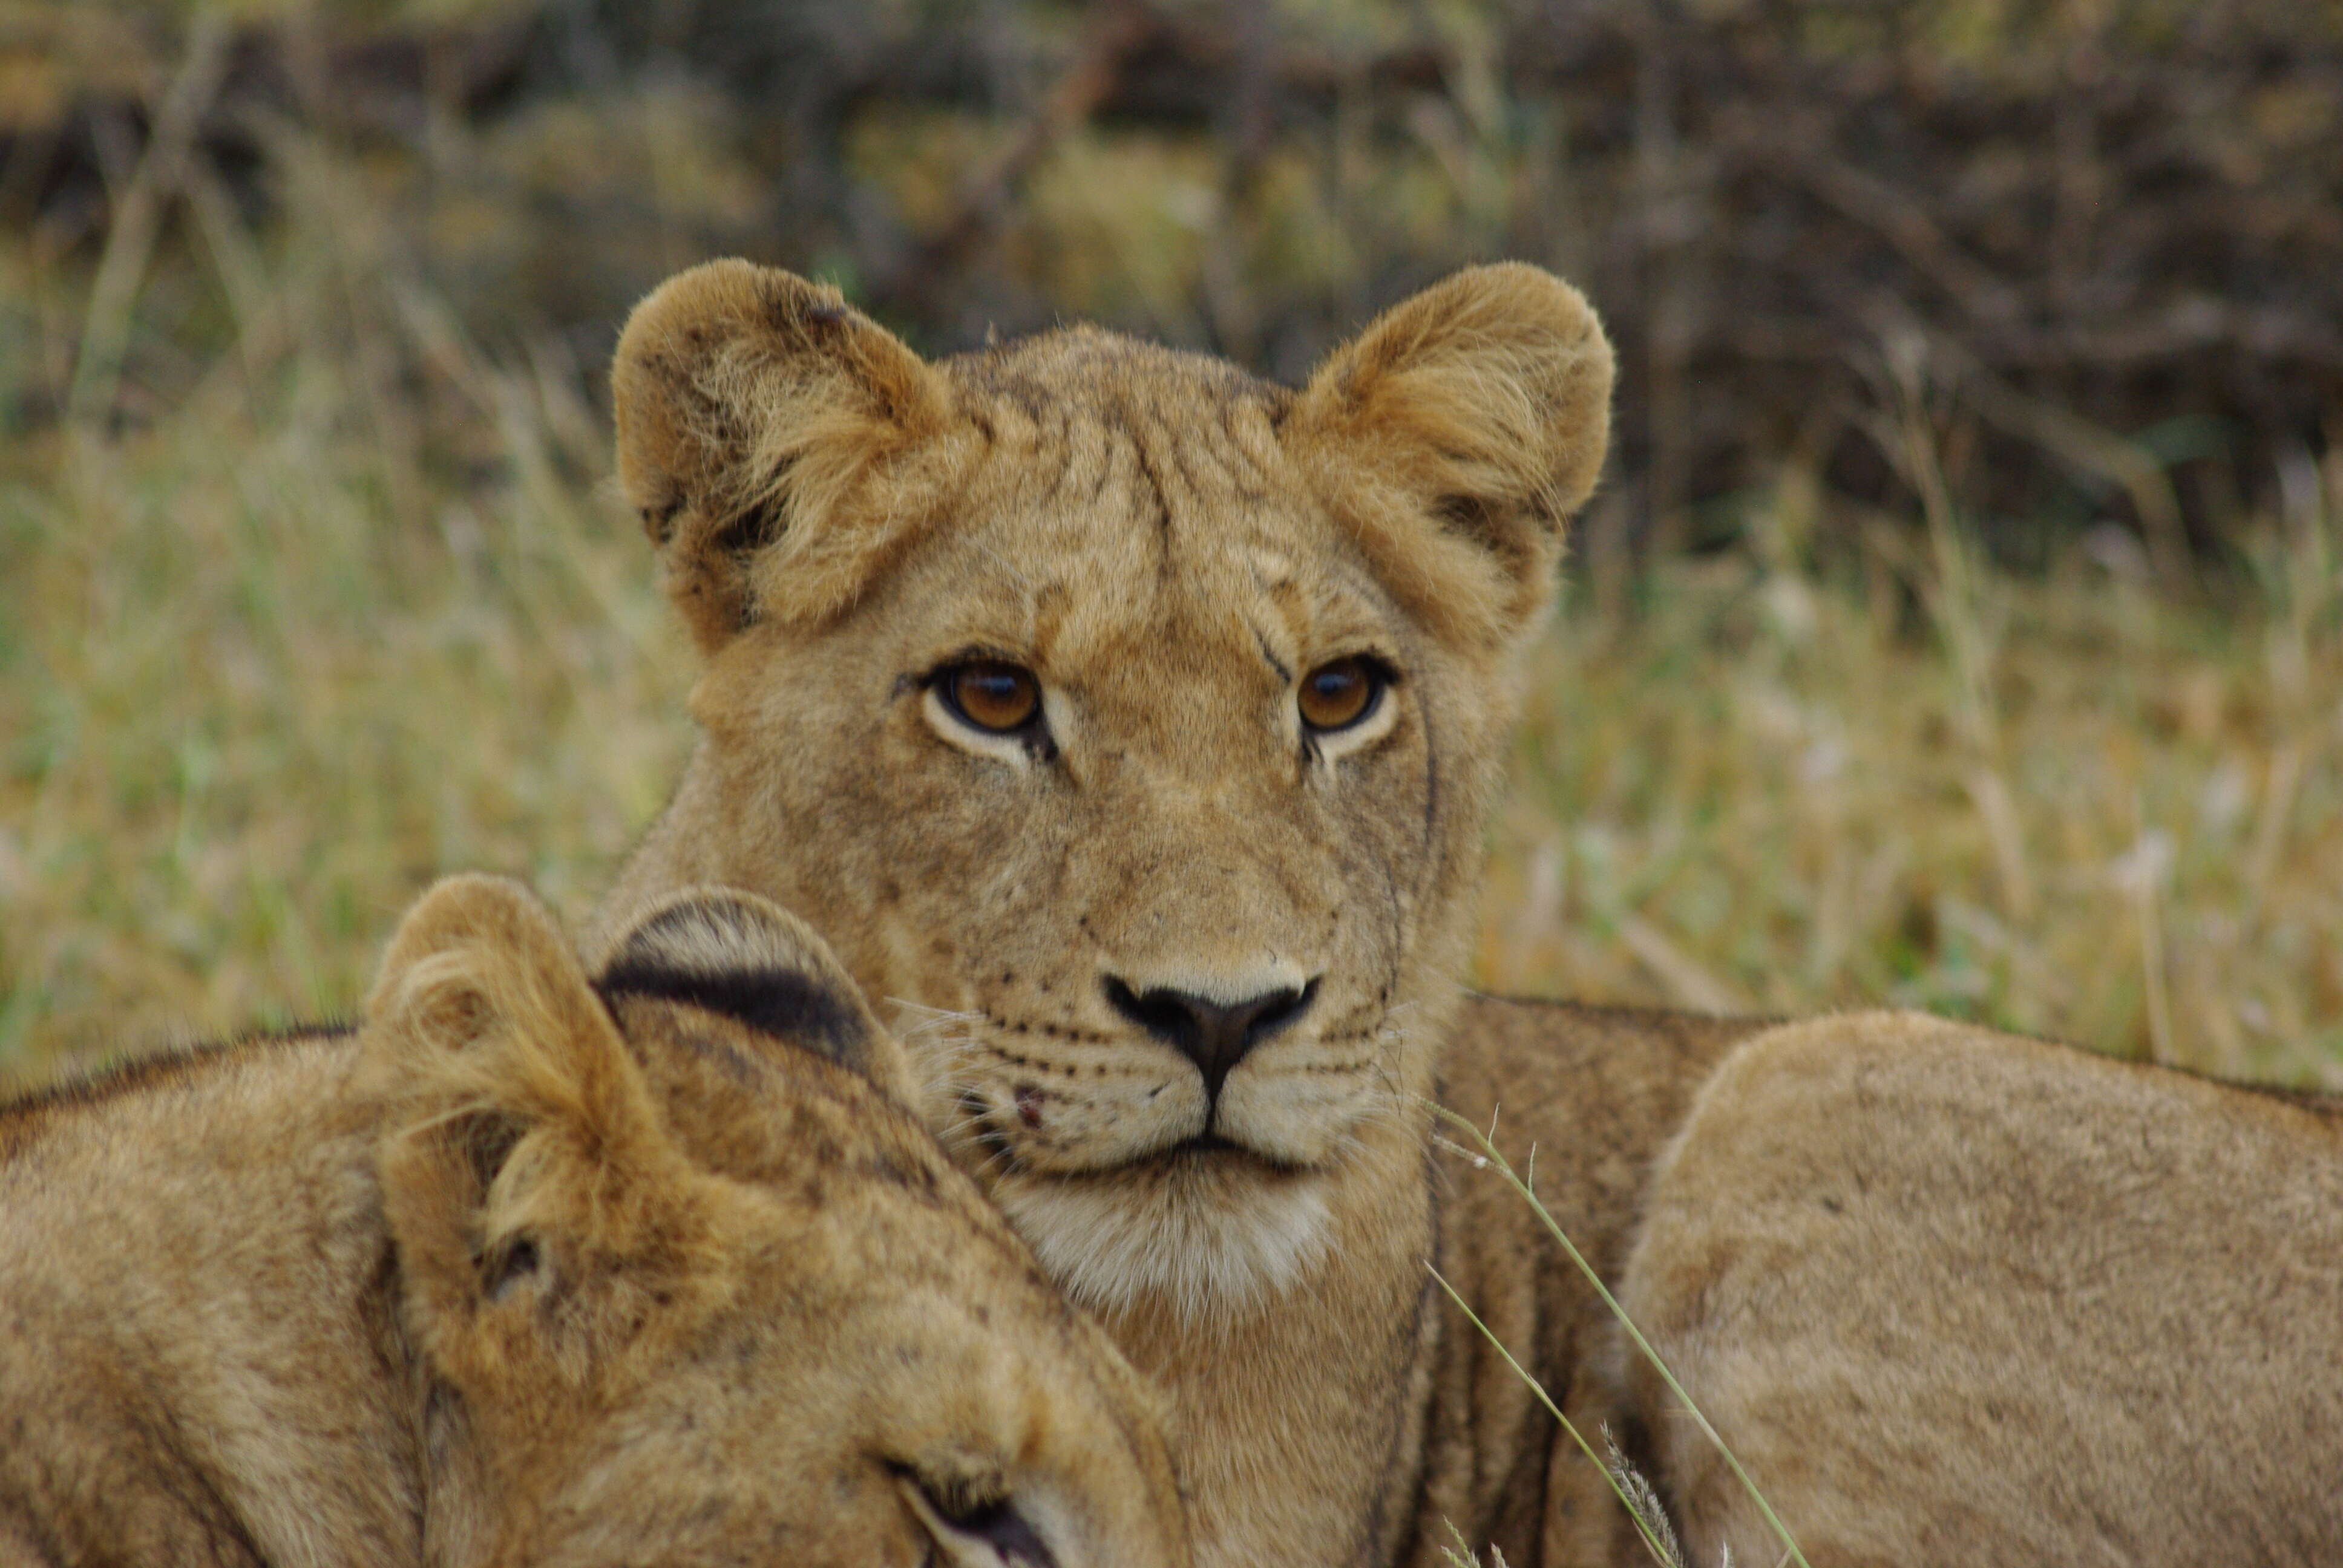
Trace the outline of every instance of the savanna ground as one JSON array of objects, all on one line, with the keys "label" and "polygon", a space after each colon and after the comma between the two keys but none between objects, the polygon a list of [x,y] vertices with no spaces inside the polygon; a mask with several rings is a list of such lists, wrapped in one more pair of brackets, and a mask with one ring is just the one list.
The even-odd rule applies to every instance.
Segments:
[{"label": "savanna ground", "polygon": [[[106,157],[94,217],[0,186],[34,221],[0,229],[0,1077],[21,1081],[166,1041],[351,1009],[397,911],[437,874],[472,867],[521,875],[573,916],[588,910],[682,766],[691,658],[661,604],[640,530],[610,494],[601,384],[610,325],[553,331],[517,284],[586,252],[638,291],[754,219],[750,166],[709,153],[710,105],[681,76],[544,106],[493,132],[426,114],[397,157],[370,137],[256,111],[242,165],[224,168],[187,129],[206,95],[202,19],[167,26],[134,136]],[[2289,448],[2224,517],[2201,582],[2179,584],[2136,517],[2035,530],[2023,562],[1980,542],[2010,518],[1969,501],[1961,390],[1889,332],[1866,427],[1904,498],[1856,498],[1812,441],[1755,466],[1637,547],[1583,553],[1536,668],[1493,859],[1474,981],[1499,990],[1732,1010],[1908,1004],[2227,1074],[2343,1087],[2343,454]],[[1278,216],[1276,158],[1253,172],[1244,256],[1214,251],[1212,167],[1109,128],[1068,131],[1021,165],[990,162],[1003,139],[908,120],[930,138],[863,125],[849,151],[910,226],[951,224],[952,156],[1009,184],[1021,226],[1001,244],[1041,291],[1290,373],[1291,345],[1190,318],[1273,293],[1275,256],[1342,240]],[[518,218],[554,186],[623,186],[640,208],[625,226],[529,227]],[[1414,219],[1480,253],[1568,258],[1433,205]],[[1512,166],[1467,138],[1447,165],[1426,154],[1468,209]],[[1653,495],[1647,467],[1630,467],[1613,497]],[[1403,288],[1363,284],[1350,319]]]}]

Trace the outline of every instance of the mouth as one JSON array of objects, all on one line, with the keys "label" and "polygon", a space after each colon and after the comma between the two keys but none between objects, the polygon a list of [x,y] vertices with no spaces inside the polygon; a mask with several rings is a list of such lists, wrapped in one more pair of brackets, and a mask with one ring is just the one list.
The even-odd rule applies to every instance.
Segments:
[{"label": "mouth", "polygon": [[1005,1213],[1070,1299],[1094,1309],[1118,1310],[1147,1298],[1160,1298],[1185,1317],[1242,1310],[1289,1287],[1313,1268],[1331,1244],[1332,1226],[1323,1171],[1273,1160],[1225,1136],[1202,1131],[1117,1163],[1076,1171],[1023,1171],[993,1189]]},{"label": "mouth", "polygon": [[[1305,1174],[1306,1167],[1266,1153],[1209,1129],[1123,1159],[1089,1168],[1047,1172],[1062,1179],[1109,1177],[1123,1174],[1170,1174],[1182,1171],[1237,1171],[1245,1168],[1279,1175]],[[1032,1163],[1022,1157],[1015,1141],[1002,1126],[982,1114],[982,1103],[964,1099],[961,1107],[976,1120],[974,1140],[997,1169],[1011,1171],[1032,1171]]]},{"label": "mouth", "polygon": [[1186,1170],[1227,1170],[1249,1166],[1261,1171],[1281,1174],[1300,1174],[1303,1168],[1208,1130],[1128,1161],[1114,1169],[1161,1171]]},{"label": "mouth", "polygon": [[1252,1151],[1216,1132],[1209,1131],[1190,1138],[1164,1151],[1168,1154],[1208,1154],[1224,1152],[1250,1155]]}]

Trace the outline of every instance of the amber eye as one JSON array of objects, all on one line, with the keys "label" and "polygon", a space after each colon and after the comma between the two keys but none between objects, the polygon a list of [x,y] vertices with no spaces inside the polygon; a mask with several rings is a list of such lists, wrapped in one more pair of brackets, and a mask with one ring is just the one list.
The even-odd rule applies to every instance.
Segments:
[{"label": "amber eye", "polygon": [[1299,711],[1305,725],[1313,731],[1327,732],[1346,729],[1362,721],[1376,709],[1385,682],[1383,673],[1368,659],[1356,656],[1332,661],[1308,673],[1301,686],[1298,698]]},{"label": "amber eye", "polygon": [[942,672],[938,684],[947,702],[957,715],[980,730],[1005,733],[1018,730],[1031,723],[1041,710],[1038,681],[1029,670],[1005,662],[982,660],[959,665]]}]

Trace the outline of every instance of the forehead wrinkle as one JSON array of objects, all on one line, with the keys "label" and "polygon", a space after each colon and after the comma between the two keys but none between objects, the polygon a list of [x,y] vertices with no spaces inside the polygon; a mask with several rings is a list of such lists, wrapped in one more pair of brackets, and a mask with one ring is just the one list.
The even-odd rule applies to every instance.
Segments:
[{"label": "forehead wrinkle", "polygon": [[1291,663],[1297,658],[1306,660],[1312,656],[1312,620],[1303,596],[1290,578],[1282,578],[1273,585],[1261,584],[1256,575],[1258,602],[1248,610],[1248,624],[1262,640],[1263,656],[1274,663],[1282,678],[1291,680],[1296,672]]},{"label": "forehead wrinkle", "polygon": [[1133,435],[1150,447],[1154,465],[1162,477],[1167,503],[1173,522],[1184,533],[1211,528],[1213,501],[1223,494],[1233,500],[1241,490],[1226,460],[1223,427],[1218,420],[1181,418],[1187,409],[1165,410],[1150,410]]},{"label": "forehead wrinkle", "polygon": [[1266,402],[1247,400],[1230,405],[1223,424],[1230,452],[1244,462],[1252,486],[1266,490],[1284,464],[1284,453],[1277,439],[1272,408]]},{"label": "forehead wrinkle", "polygon": [[1051,501],[1061,506],[1097,502],[1111,477],[1111,447],[1104,432],[1094,420],[1081,417],[1077,410],[1062,403],[1052,402],[1049,409],[1056,444],[1062,453],[1061,463],[1051,487]]},{"label": "forehead wrinkle", "polygon": [[1262,503],[1265,498],[1258,468],[1235,443],[1224,420],[1201,419],[1176,426],[1168,417],[1150,417],[1133,435],[1155,454],[1148,467],[1165,500],[1162,580],[1167,593],[1176,581],[1187,596],[1206,603],[1233,606],[1259,585],[1247,567],[1254,546],[1271,538]]},{"label": "forehead wrinkle", "polygon": [[1045,671],[1057,664],[1059,638],[1075,602],[1062,581],[1053,580],[1044,585],[1033,597],[1029,608],[1030,640],[1034,665]]},{"label": "forehead wrinkle", "polygon": [[1094,503],[1083,519],[1094,529],[1102,525],[1111,528],[1126,513],[1133,531],[1143,525],[1160,531],[1164,523],[1164,501],[1138,440],[1125,422],[1092,417],[1088,420],[1105,454],[1106,477],[1092,498]]}]

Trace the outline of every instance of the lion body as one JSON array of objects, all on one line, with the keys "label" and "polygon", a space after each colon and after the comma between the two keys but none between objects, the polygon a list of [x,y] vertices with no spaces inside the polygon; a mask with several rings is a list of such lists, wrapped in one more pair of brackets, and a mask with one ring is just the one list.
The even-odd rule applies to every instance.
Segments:
[{"label": "lion body", "polygon": [[[2241,1088],[1919,1015],[1871,1013],[1787,1025],[1747,1041],[1703,1087],[1660,1165],[1619,1291],[1624,1304],[1819,1565],[2108,1562],[2166,1568],[2211,1562],[2299,1566],[2336,1562],[2343,1543],[2343,1101]],[[1779,1543],[1710,1447],[1637,1362],[1631,1381],[1694,1562],[1772,1560]]]},{"label": "lion body", "polygon": [[[1071,1317],[994,1212],[847,1050],[890,1050],[842,975],[775,910],[733,921],[731,894],[700,925],[731,940],[764,994],[791,998],[788,1041],[725,1010],[723,973],[632,942],[598,996],[539,910],[508,885],[474,879],[443,886],[403,926],[367,1025],[201,1050],[0,1109],[0,1564],[572,1564],[781,1556],[810,1564],[920,1562],[926,1528],[900,1478],[1022,1513],[1063,1562],[1185,1563],[1179,1501],[1150,1394],[1091,1326]],[[941,1523],[942,1563],[994,1562]]]},{"label": "lion body", "polygon": [[164,1060],[77,1092],[0,1111],[0,1400],[9,1408],[9,1442],[0,1442],[0,1563],[166,1562],[414,1562],[423,1473],[408,1391],[384,1372],[398,1337],[394,1302],[377,1287],[387,1243],[372,1177],[376,1120],[346,1091],[357,1054],[353,1035],[319,1031]]},{"label": "lion body", "polygon": [[[1469,270],[1386,312],[1295,392],[1215,362],[1079,328],[930,365],[820,286],[734,262],[674,278],[636,310],[614,367],[620,475],[707,664],[690,703],[703,736],[677,794],[604,904],[609,921],[683,882],[731,883],[780,899],[825,932],[867,995],[937,1010],[909,1040],[925,1116],[1064,1288],[1168,1393],[1200,1562],[1214,1568],[1435,1568],[1454,1528],[1518,1568],[1633,1561],[1642,1553],[1602,1473],[1567,1447],[1534,1392],[1438,1292],[1434,1266],[1592,1439],[1604,1423],[1684,1485],[1695,1541],[1742,1526],[1680,1442],[1683,1422],[1628,1376],[1607,1312],[1499,1176],[1439,1146],[1433,1096],[1494,1133],[1597,1269],[1622,1277],[1658,1166],[1715,1072],[1765,1022],[1513,1003],[1463,992],[1485,810],[1517,709],[1520,655],[1547,610],[1564,521],[1590,488],[1604,443],[1610,356],[1590,310],[1567,286],[1519,266]],[[1305,682],[1361,665],[1383,672],[1379,706],[1322,733],[1298,717]],[[1230,1066],[1148,997],[1206,1016],[1275,1000],[1280,1021]],[[1991,1341],[1958,1336],[1960,1281],[1929,1279],[1949,1293],[1926,1376],[1954,1399]],[[1895,1283],[1848,1254],[1811,1283],[1849,1314],[1892,1312]],[[1921,1532],[1944,1497],[1894,1478],[1860,1494],[1879,1532]],[[989,729],[950,695],[971,665],[1031,703]],[[1775,1410],[1750,1439],[1786,1460],[1813,1429]],[[1681,1217],[1651,1245],[1713,1244]],[[1741,1372],[1728,1355],[1700,1372],[1728,1392]]]}]

